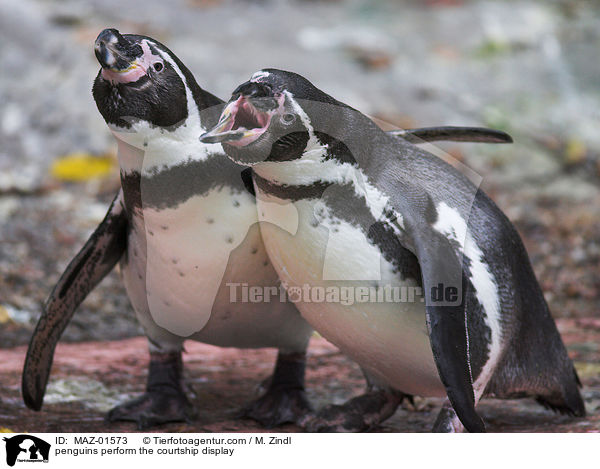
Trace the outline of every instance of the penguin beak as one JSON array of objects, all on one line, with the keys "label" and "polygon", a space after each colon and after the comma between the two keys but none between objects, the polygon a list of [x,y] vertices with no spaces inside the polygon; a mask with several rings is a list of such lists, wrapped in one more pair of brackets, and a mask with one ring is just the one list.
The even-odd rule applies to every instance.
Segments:
[{"label": "penguin beak", "polygon": [[230,102],[223,111],[220,117],[219,121],[215,127],[204,134],[200,136],[200,141],[204,143],[218,143],[229,142],[243,138],[244,134],[242,129],[232,130],[235,122],[235,115],[239,106],[239,103],[242,98],[241,97],[234,102]]},{"label": "penguin beak", "polygon": [[102,68],[102,76],[106,79],[114,83],[119,82],[127,82],[136,81],[141,75],[145,74],[145,70],[140,70],[138,63],[138,59],[143,56],[144,52],[140,44],[130,40],[121,35],[117,29],[104,29],[98,36],[95,42],[95,55]]},{"label": "penguin beak", "polygon": [[104,29],[98,36],[95,42],[95,54],[102,68],[118,72],[123,72],[131,68],[136,59],[141,56],[143,52],[141,46],[130,41],[121,35],[117,29]]},{"label": "penguin beak", "polygon": [[[251,100],[249,96],[240,95],[237,99],[229,103],[223,111],[219,120],[216,126],[201,136],[200,141],[204,143],[226,143],[236,146],[245,146],[257,140],[269,127],[272,117],[277,110],[283,103],[283,98],[265,97],[256,98]],[[266,108],[263,112],[262,108]]]}]

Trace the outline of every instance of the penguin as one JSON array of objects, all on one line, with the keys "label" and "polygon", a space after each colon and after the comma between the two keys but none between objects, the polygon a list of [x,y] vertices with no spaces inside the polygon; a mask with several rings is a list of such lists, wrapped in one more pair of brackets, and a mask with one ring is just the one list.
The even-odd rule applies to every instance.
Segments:
[{"label": "penguin", "polygon": [[[332,295],[328,301],[297,295],[296,306],[313,328],[361,366],[370,384],[368,392],[343,405],[326,408],[303,421],[309,431],[362,431],[392,415],[400,400],[397,394],[446,397],[432,430],[485,432],[485,424],[475,407],[484,396],[506,398],[531,396],[547,408],[575,416],[585,416],[579,379],[552,318],[522,242],[514,226],[485,193],[457,169],[409,142],[400,142],[384,132],[360,112],[324,93],[299,74],[266,68],[238,87],[234,92],[217,125],[201,137],[201,142],[220,142],[232,161],[252,168],[262,237],[270,258],[288,292],[308,291],[333,293],[341,288],[359,289],[366,301],[343,304]],[[364,296],[365,291],[377,293],[393,288],[414,293],[403,298]],[[298,224],[292,230],[286,224],[292,213]]]},{"label": "penguin", "polygon": [[[168,48],[150,37],[120,34],[116,29],[105,29],[95,41],[95,53],[101,67],[93,85],[93,95],[100,112],[117,140],[122,187],[99,226],[68,266],[46,302],[29,346],[22,378],[22,395],[27,406],[37,411],[41,408],[56,345],[79,304],[119,262],[125,288],[149,342],[150,360],[146,392],[138,398],[113,408],[107,419],[135,421],[141,429],[167,422],[188,420],[193,413],[184,392],[182,352],[186,338],[222,347],[274,347],[280,350],[266,393],[241,412],[268,427],[295,421],[310,408],[304,392],[305,352],[312,330],[290,302],[242,302],[241,291],[244,285],[267,287],[278,285],[277,275],[269,261],[259,234],[255,201],[244,168],[224,158],[220,144],[199,144],[196,136],[215,121],[224,102],[199,87],[190,71]],[[507,143],[511,136],[491,129],[439,127],[395,132],[400,137],[432,141],[437,139]]]},{"label": "penguin", "polygon": [[95,54],[101,66],[92,90],[98,109],[117,141],[122,186],[102,222],[62,275],[46,303],[30,343],[23,374],[22,389],[26,406],[36,410],[41,408],[56,343],[78,305],[103,277],[118,263],[127,294],[148,340],[150,360],[146,391],[143,395],[115,407],[107,415],[109,421],[135,421],[141,429],[173,421],[189,421],[194,414],[184,390],[182,355],[184,340],[193,340],[217,346],[247,348],[271,347],[279,349],[276,365],[265,394],[246,408],[242,414],[270,427],[296,420],[310,408],[304,388],[306,350],[312,330],[290,301],[242,301],[242,285],[269,287],[278,285],[277,275],[267,257],[259,232],[254,198],[246,189],[240,167],[221,155],[221,145],[199,144],[197,137],[211,122],[210,108],[217,118],[222,101],[199,86],[190,72],[174,53],[159,42],[149,37],[119,33],[116,29],[105,29],[95,40]]}]

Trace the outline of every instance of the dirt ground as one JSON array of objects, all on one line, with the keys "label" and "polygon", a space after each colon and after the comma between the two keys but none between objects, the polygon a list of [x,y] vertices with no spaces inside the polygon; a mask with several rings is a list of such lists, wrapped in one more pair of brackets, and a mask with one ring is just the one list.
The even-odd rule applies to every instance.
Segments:
[{"label": "dirt ground", "polygon": [[[120,341],[58,345],[50,384],[43,409],[40,413],[26,409],[20,397],[20,379],[25,350],[22,346],[3,351],[3,359],[0,365],[0,426],[15,432],[132,432],[137,430],[133,423],[108,424],[104,420],[105,411],[113,405],[144,390],[147,356],[145,339],[139,337]],[[221,349],[189,341],[184,358],[189,394],[198,414],[193,424],[168,424],[152,430],[167,432],[254,432],[267,431],[252,421],[239,419],[236,414],[243,405],[258,395],[260,381],[269,376],[275,357],[273,350],[253,350]],[[532,400],[484,400],[479,408],[490,432],[600,432],[600,380],[598,376],[600,353],[600,321],[592,319],[560,319],[559,327],[581,378],[588,417],[575,419],[555,414],[542,408]],[[359,369],[322,338],[316,337],[312,341],[308,359],[307,386],[309,397],[316,408],[331,402],[338,403],[362,391],[363,380]],[[414,407],[408,403],[400,408],[392,418],[372,431],[378,432],[426,432],[432,426],[441,403],[440,399],[417,399]],[[294,425],[285,425],[272,431],[297,432],[302,430]]]}]

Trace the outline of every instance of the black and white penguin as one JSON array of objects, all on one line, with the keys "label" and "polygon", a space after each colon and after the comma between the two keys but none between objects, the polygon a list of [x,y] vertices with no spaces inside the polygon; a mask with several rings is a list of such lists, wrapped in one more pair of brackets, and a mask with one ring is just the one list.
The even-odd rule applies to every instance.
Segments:
[{"label": "black and white penguin", "polygon": [[[299,296],[296,305],[311,326],[359,364],[376,389],[341,406],[328,408],[306,421],[308,430],[361,430],[392,415],[398,403],[396,391],[411,395],[444,397],[448,398],[433,427],[437,431],[484,431],[484,424],[474,407],[484,395],[502,398],[532,396],[549,408],[576,416],[585,415],[578,379],[537,282],[519,234],[498,207],[464,175],[441,160],[411,144],[399,142],[382,131],[366,116],[329,96],[295,73],[265,68],[235,90],[217,125],[200,139],[205,142],[224,142],[225,153],[235,162],[252,167],[262,236],[269,256],[283,283],[296,293],[306,287],[332,293],[329,301]],[[335,299],[335,287],[369,288],[377,294],[390,287],[414,291],[413,297],[386,300],[384,295],[367,296],[367,301],[344,305]],[[290,218],[297,220],[295,230],[288,229]]]},{"label": "black and white penguin", "polygon": [[119,260],[127,293],[149,341],[150,365],[146,392],[141,397],[113,408],[108,415],[109,420],[132,420],[144,427],[165,422],[188,420],[191,413],[182,382],[182,346],[186,338],[218,346],[246,348],[273,347],[280,349],[276,367],[266,394],[246,408],[247,415],[268,426],[294,421],[310,407],[304,393],[305,352],[312,331],[291,302],[281,302],[276,294],[271,301],[243,301],[242,285],[274,288],[279,282],[260,239],[254,196],[247,191],[240,172],[244,169],[223,157],[221,145],[199,144],[197,136],[211,123],[208,109],[216,107],[215,118],[223,102],[199,87],[191,73],[171,51],[154,39],[136,35],[121,35],[116,29],[107,29],[100,34],[95,43],[96,56],[102,67],[94,82],[93,95],[99,110],[117,141],[122,187],[103,221],[63,274],[47,301],[29,347],[23,377],[23,396],[28,407],[40,410],[51,366],[54,347],[78,305]]},{"label": "black and white penguin", "polygon": [[[277,300],[244,302],[243,286],[273,287],[279,284],[276,274],[268,260],[259,233],[254,196],[249,191],[243,168],[222,157],[221,145],[200,144],[196,136],[215,122],[224,102],[199,87],[186,66],[164,45],[148,37],[121,34],[113,29],[106,29],[96,39],[95,52],[102,67],[94,83],[93,92],[98,108],[118,142],[122,188],[99,227],[63,274],[46,303],[29,348],[23,376],[23,396],[29,408],[41,409],[55,348],[61,334],[81,301],[120,260],[123,279],[130,299],[149,340],[150,364],[146,394],[111,411],[110,420],[132,420],[143,426],[186,419],[190,412],[183,388],[181,352],[185,338],[219,346],[247,348],[278,347],[280,352],[267,394],[247,407],[246,415],[268,426],[298,419],[309,407],[304,394],[305,350],[312,330],[291,303]],[[438,127],[395,132],[404,139],[475,141],[502,143],[510,141],[509,135],[491,129]]]}]

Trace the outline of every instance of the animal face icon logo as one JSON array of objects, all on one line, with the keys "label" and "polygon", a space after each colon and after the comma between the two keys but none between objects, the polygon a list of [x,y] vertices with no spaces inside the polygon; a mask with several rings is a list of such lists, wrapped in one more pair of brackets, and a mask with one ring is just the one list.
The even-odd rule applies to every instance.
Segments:
[{"label": "animal face icon logo", "polygon": [[50,449],[51,445],[40,438],[30,435],[18,435],[13,437],[4,439],[6,447],[6,461],[9,467],[14,466],[17,461],[36,462],[48,462]]}]

